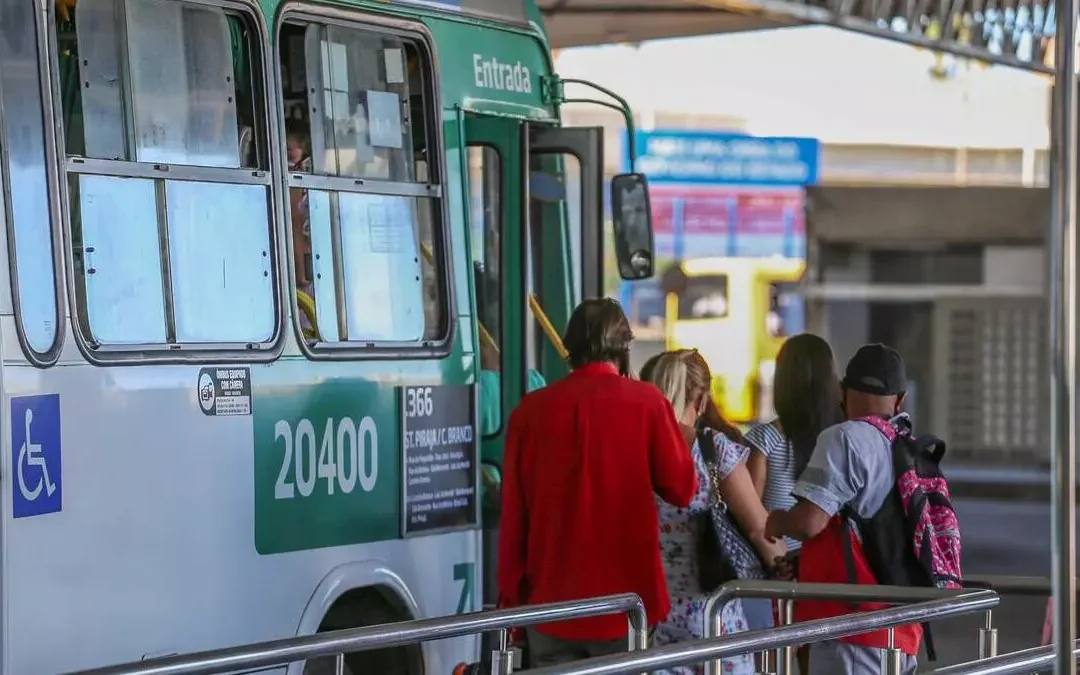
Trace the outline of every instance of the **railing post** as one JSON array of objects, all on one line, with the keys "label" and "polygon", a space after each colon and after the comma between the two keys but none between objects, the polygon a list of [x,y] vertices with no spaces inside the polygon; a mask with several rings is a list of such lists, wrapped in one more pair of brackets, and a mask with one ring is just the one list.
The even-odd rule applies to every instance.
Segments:
[{"label": "railing post", "polygon": [[889,628],[887,632],[888,645],[883,655],[883,661],[882,672],[886,675],[902,675],[902,652],[895,647],[895,628]]},{"label": "railing post", "polygon": [[335,675],[345,675],[345,653],[340,654],[336,655],[335,660]]},{"label": "railing post", "polygon": [[[705,609],[706,633],[706,637],[714,637],[722,634],[722,611],[723,607],[712,601],[719,595],[715,593],[707,603]],[[720,658],[706,660],[705,666],[705,675],[722,675],[722,662]]]},{"label": "railing post", "polygon": [[[795,675],[794,660],[794,648],[789,645],[778,650],[777,675]],[[777,604],[778,612],[778,622],[780,626],[790,625],[793,621],[794,601],[783,599],[779,599]]]},{"label": "railing post", "polygon": [[498,632],[498,649],[492,652],[491,663],[491,675],[511,675],[513,671],[514,665],[513,653],[510,648],[509,643],[509,634],[507,629],[500,629]]},{"label": "railing post", "polygon": [[627,613],[628,623],[628,647],[629,651],[636,651],[648,649],[649,645],[649,629],[647,617],[643,605],[639,605]]},{"label": "railing post", "polygon": [[1052,198],[1051,220],[1046,240],[1048,278],[1049,386],[1048,415],[1042,418],[1050,429],[1047,440],[1051,454],[1052,479],[1051,502],[1052,545],[1051,550],[1053,589],[1052,598],[1055,653],[1054,672],[1058,675],[1074,675],[1078,672],[1071,645],[1076,636],[1076,531],[1077,425],[1077,273],[1079,237],[1077,231],[1078,128],[1077,114],[1080,104],[1077,80],[1077,39],[1078,3],[1074,0],[1056,1],[1055,49],[1054,62],[1056,71],[1051,112],[1051,147],[1050,186]]},{"label": "railing post", "polygon": [[776,675],[776,652],[772,650],[766,650],[759,653],[757,657],[760,667],[758,669],[758,675]]},{"label": "railing post", "polygon": [[[636,606],[627,612],[628,624],[628,648],[630,652],[637,651],[647,650],[649,646],[650,631],[648,623],[648,618],[643,604],[639,601]],[[647,675],[646,672],[640,675]]]},{"label": "railing post", "polygon": [[987,610],[985,617],[985,622],[984,627],[979,630],[979,658],[982,659],[992,658],[998,655],[998,631],[993,625],[993,614],[992,610]]}]

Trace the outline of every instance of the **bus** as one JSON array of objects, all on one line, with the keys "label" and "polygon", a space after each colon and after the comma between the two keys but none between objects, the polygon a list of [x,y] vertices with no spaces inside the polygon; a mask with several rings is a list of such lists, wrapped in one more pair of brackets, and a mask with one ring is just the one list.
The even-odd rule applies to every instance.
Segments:
[{"label": "bus", "polygon": [[665,336],[668,349],[696,348],[706,357],[713,375],[713,394],[724,416],[734,423],[746,424],[769,419],[774,415],[771,390],[776,356],[786,338],[803,330],[803,302],[799,289],[805,264],[801,258],[771,257],[711,257],[678,262],[666,271],[661,282],[665,295]]},{"label": "bus", "polygon": [[[497,467],[505,417],[522,396],[529,367],[552,381],[567,369],[554,345],[544,340],[528,298],[559,327],[580,298],[601,295],[603,184],[600,129],[560,127],[561,90],[537,8],[527,0],[384,1],[200,0],[0,0],[0,256],[11,272],[0,276],[0,386],[3,396],[2,673],[49,674],[348,627],[472,611],[482,607],[484,529],[478,488],[481,459]],[[652,239],[644,177],[628,173],[611,180],[621,206],[614,218],[620,272],[629,279],[651,275]],[[446,673],[478,656],[477,638],[374,652],[346,660],[349,674]],[[477,430],[481,341],[497,352],[499,419],[484,439]],[[313,661],[278,671],[292,675],[328,667]]]}]

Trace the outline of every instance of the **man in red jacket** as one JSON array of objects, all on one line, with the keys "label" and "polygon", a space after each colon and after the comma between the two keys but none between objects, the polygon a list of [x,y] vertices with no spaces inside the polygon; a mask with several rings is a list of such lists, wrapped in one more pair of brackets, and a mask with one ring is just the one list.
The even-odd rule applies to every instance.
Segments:
[{"label": "man in red jacket", "polygon": [[[621,307],[611,299],[589,299],[574,311],[563,339],[573,371],[567,378],[526,395],[510,417],[505,445],[498,578],[500,601],[505,607],[572,600],[631,591],[642,597],[651,626],[663,620],[671,609],[660,554],[655,493],[671,504],[687,507],[697,490],[696,469],[677,425],[671,405],[654,385],[627,378],[632,333]],[[627,650],[627,618],[613,615],[544,625],[527,631],[531,668]]]}]

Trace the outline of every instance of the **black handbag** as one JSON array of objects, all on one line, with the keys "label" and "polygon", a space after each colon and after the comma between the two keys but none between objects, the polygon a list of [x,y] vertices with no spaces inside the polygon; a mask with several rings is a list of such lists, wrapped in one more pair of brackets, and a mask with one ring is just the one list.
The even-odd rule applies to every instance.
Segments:
[{"label": "black handbag", "polygon": [[718,489],[719,479],[714,431],[702,427],[697,430],[697,441],[704,460],[709,481],[708,492],[708,508],[698,516],[698,536],[697,547],[699,582],[702,591],[711,593],[723,584],[735,580],[758,580],[768,578],[766,567],[738,524],[729,512]]}]

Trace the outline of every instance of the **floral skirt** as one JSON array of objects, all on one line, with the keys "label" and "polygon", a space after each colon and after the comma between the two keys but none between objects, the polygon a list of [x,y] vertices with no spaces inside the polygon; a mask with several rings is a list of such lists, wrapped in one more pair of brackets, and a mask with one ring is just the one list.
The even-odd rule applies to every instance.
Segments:
[{"label": "floral skirt", "polygon": [[[653,642],[655,646],[671,644],[704,637],[704,607],[708,596],[702,595],[688,596],[672,596],[672,610],[663,622],[656,627]],[[728,635],[748,630],[742,599],[736,599],[726,605],[721,617],[722,634]],[[721,672],[727,675],[755,675],[754,655],[746,654],[723,659]],[[704,671],[704,665],[682,666],[664,670],[653,671],[653,675],[701,675]]]}]

